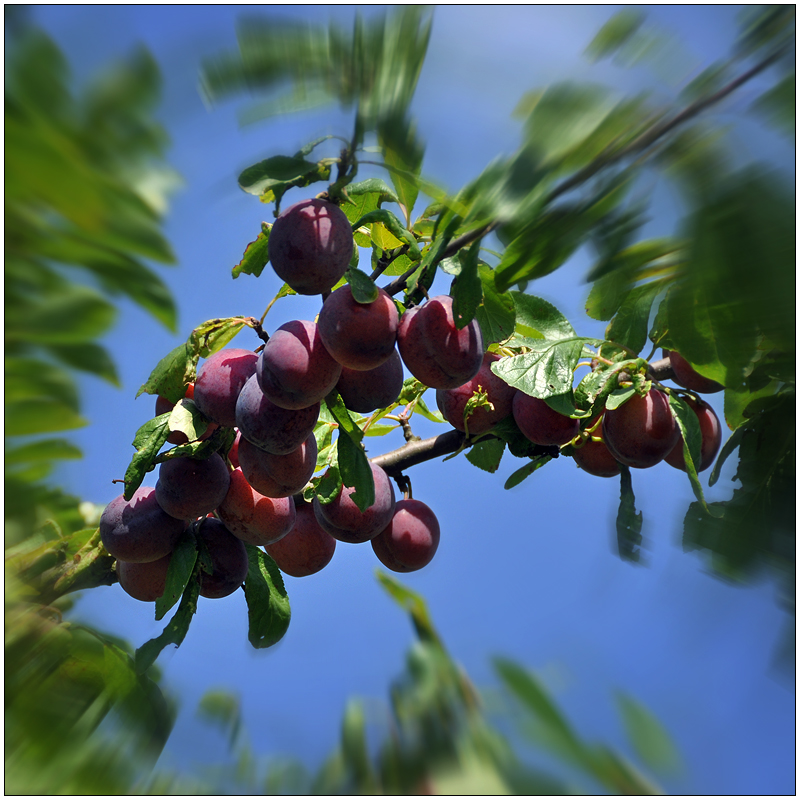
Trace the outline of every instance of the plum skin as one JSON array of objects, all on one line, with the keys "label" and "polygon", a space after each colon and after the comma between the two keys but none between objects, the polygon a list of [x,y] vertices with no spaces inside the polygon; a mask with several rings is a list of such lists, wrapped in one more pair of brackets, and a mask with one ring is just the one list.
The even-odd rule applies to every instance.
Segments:
[{"label": "plum skin", "polygon": [[285,455],[272,454],[259,448],[245,439],[241,442],[238,454],[240,466],[244,477],[253,489],[265,497],[278,498],[285,498],[299,493],[312,477],[316,467],[317,453],[317,442],[312,432],[297,449]]},{"label": "plum skin", "polygon": [[[597,477],[610,478],[620,474],[621,467],[609,450],[602,439],[602,424],[592,431],[592,437],[597,437],[601,441],[595,441],[591,438],[587,439],[582,446],[575,448],[572,456],[578,466],[586,472]],[[596,417],[590,423],[588,427],[592,428],[598,422]]]},{"label": "plum skin", "polygon": [[403,365],[398,351],[394,348],[388,359],[382,365],[370,370],[355,370],[343,367],[336,389],[348,410],[364,414],[369,413],[379,408],[385,408],[396,402],[402,390],[404,381]]},{"label": "plum skin", "polygon": [[452,307],[453,301],[450,296],[442,295],[430,299],[424,305],[411,308],[405,311],[398,326],[397,345],[402,359],[407,368],[420,382],[434,389],[454,389],[474,377],[480,369],[484,352],[483,337],[476,319],[460,330],[456,328]]},{"label": "plum skin", "polygon": [[198,372],[194,387],[194,401],[200,411],[211,420],[224,427],[234,427],[236,403],[240,392],[246,382],[255,372],[258,357],[254,352],[235,348],[227,348],[212,354],[204,363]]},{"label": "plum skin", "polygon": [[282,408],[276,405],[264,395],[254,374],[247,382],[241,392],[237,401],[236,418],[241,437],[265,451],[275,454],[287,454],[298,448],[314,430],[320,411],[320,406],[318,402],[304,409],[292,410]]},{"label": "plum skin", "polygon": [[288,534],[276,542],[265,547],[267,554],[274,559],[281,571],[293,577],[305,577],[320,571],[330,562],[334,554],[337,540],[320,526],[311,504],[302,502],[297,504],[295,525]]},{"label": "plum skin", "polygon": [[378,289],[378,297],[371,303],[360,303],[355,300],[350,285],[345,285],[335,290],[325,301],[320,312],[317,325],[324,345],[334,359],[344,367],[355,370],[371,370],[383,364],[394,351],[399,321],[399,315],[392,299],[383,289]]},{"label": "plum skin", "polygon": [[155,491],[157,501],[167,514],[180,519],[191,520],[213,511],[225,497],[230,483],[229,473],[225,462],[217,452],[206,459],[201,460],[184,457],[175,458],[162,462]]},{"label": "plum skin", "polygon": [[145,602],[155,602],[165,593],[167,574],[172,553],[154,561],[142,563],[128,562],[117,559],[116,566],[116,571],[119,583],[123,590],[134,599]]},{"label": "plum skin", "polygon": [[102,542],[108,553],[118,560],[134,563],[143,563],[155,561],[171,553],[191,518],[178,519],[166,513],[157,501],[155,487],[140,487],[134,493],[129,502],[121,494],[107,505],[101,516],[99,527]]},{"label": "plum skin", "polygon": [[397,501],[392,519],[387,527],[370,541],[377,558],[388,568],[397,572],[409,572],[418,570],[429,564],[438,549],[440,538],[440,528],[437,518],[429,507],[420,501],[411,498]]},{"label": "plum skin", "polygon": [[[707,469],[712,465],[721,446],[721,427],[718,417],[710,405],[701,400],[696,401],[691,398],[685,397],[685,401],[695,413],[698,418],[702,437],[701,441],[700,464],[697,469],[698,473]],[[663,459],[674,468],[686,471],[686,466],[683,450],[684,438],[680,434],[677,442],[671,451]]]},{"label": "plum skin", "polygon": [[341,374],[341,365],[330,354],[323,343],[317,324],[303,320],[292,320],[276,329],[259,356],[256,371],[258,383],[265,396],[275,404],[288,410],[298,410],[309,407],[322,400],[335,386]]},{"label": "plum skin", "polygon": [[390,521],[395,510],[395,498],[393,486],[386,472],[373,464],[370,464],[375,486],[375,502],[362,513],[351,498],[354,488],[341,486],[338,495],[329,503],[322,505],[316,496],[313,503],[316,518],[321,527],[337,540],[348,543],[363,543],[377,536]]},{"label": "plum skin", "polygon": [[204,544],[208,551],[212,564],[212,571],[210,575],[200,570],[200,596],[217,599],[230,595],[240,587],[246,578],[249,568],[249,561],[244,542],[233,535],[220,520],[208,516],[197,526],[197,536]]},{"label": "plum skin", "polygon": [[467,423],[471,436],[488,432],[498,423],[512,413],[513,400],[517,390],[509,385],[491,371],[491,364],[502,359],[499,355],[492,353],[485,353],[479,371],[473,378],[455,389],[436,391],[437,404],[445,419],[456,429],[464,432],[464,410],[468,401],[479,387],[487,394],[488,401],[494,406],[494,410],[484,407],[477,407],[468,418]]},{"label": "plum skin", "polygon": [[320,294],[329,290],[338,282],[347,270],[353,254],[354,242],[351,226],[344,212],[334,204],[321,199],[313,198],[295,204],[283,211],[272,226],[268,242],[269,258],[275,273],[299,294],[306,295]]},{"label": "plum skin", "polygon": [[230,489],[217,509],[217,514],[230,532],[243,541],[256,546],[263,546],[279,540],[291,530],[295,522],[295,506],[290,497],[272,498],[264,496],[250,486],[240,467],[231,473]]},{"label": "plum skin", "polygon": [[680,436],[680,432],[672,415],[667,397],[664,393],[656,389],[652,389],[644,397],[635,393],[627,402],[615,409],[606,409],[603,416],[603,439],[610,452],[620,463],[633,468],[649,468],[662,461],[674,446]]},{"label": "plum skin", "polygon": [[669,357],[675,380],[680,386],[696,392],[706,394],[722,391],[725,387],[719,383],[698,373],[683,356],[674,351],[663,350],[664,357]]},{"label": "plum skin", "polygon": [[580,433],[580,424],[578,420],[563,415],[548,406],[545,401],[531,396],[521,391],[517,390],[512,403],[512,411],[514,419],[524,436],[534,444],[545,446],[560,446],[569,442]]}]

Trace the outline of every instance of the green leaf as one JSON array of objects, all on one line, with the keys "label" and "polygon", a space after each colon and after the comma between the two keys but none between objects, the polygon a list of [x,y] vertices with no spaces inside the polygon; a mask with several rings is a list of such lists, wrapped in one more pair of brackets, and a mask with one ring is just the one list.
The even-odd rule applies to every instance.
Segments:
[{"label": "green leaf", "polygon": [[55,460],[78,459],[82,458],[82,451],[70,442],[62,439],[47,439],[27,443],[14,449],[6,446],[5,457],[5,466],[12,466],[34,462]]},{"label": "green leaf", "polygon": [[474,465],[479,468],[490,473],[496,472],[499,467],[502,457],[505,451],[505,442],[499,439],[488,439],[478,442],[469,449],[466,454],[467,460]]},{"label": "green leaf", "polygon": [[504,489],[508,490],[516,486],[536,471],[547,463],[552,460],[552,456],[547,455],[536,457],[527,464],[514,472],[506,481],[504,485]]},{"label": "green leaf", "polygon": [[616,692],[616,701],[629,739],[635,750],[644,763],[654,770],[665,772],[678,770],[680,764],[680,758],[671,737],[655,716],[639,702],[625,693]]},{"label": "green leaf", "polygon": [[394,126],[384,123],[381,127],[379,142],[383,150],[385,164],[389,169],[390,177],[397,193],[397,200],[405,209],[407,219],[411,215],[419,193],[419,182],[413,179],[419,175],[424,153],[424,148],[417,138],[412,127]]},{"label": "green leaf", "polygon": [[253,647],[257,649],[267,648],[277,643],[285,634],[290,623],[291,609],[281,573],[273,559],[259,548],[246,544],[249,563],[249,570],[243,587],[248,608],[248,639]]},{"label": "green leaf", "polygon": [[625,9],[614,14],[601,28],[586,48],[586,55],[593,61],[597,61],[612,55],[634,36],[641,26],[644,20],[644,14],[636,9]]},{"label": "green leaf", "polygon": [[194,614],[196,612],[200,586],[199,581],[199,562],[197,562],[187,586],[183,594],[178,609],[161,634],[154,639],[150,640],[135,651],[135,666],[137,673],[143,674],[152,666],[164,648],[171,644],[178,646],[183,642]]},{"label": "green leaf", "polygon": [[443,645],[440,638],[433,625],[426,602],[422,596],[407,587],[388,574],[376,569],[376,576],[380,584],[389,595],[401,608],[409,613],[418,636],[422,642],[429,642],[438,645],[443,649]]},{"label": "green leaf", "polygon": [[138,390],[136,397],[144,393],[155,395],[161,395],[171,402],[176,403],[185,396],[187,384],[194,380],[197,360],[186,342],[176,347],[160,360],[151,373],[148,379]]},{"label": "green leaf", "polygon": [[253,275],[259,277],[269,261],[268,243],[269,239],[269,228],[266,232],[262,230],[257,239],[249,243],[244,251],[243,258],[232,268],[232,275],[234,279],[243,273]]},{"label": "green leaf", "polygon": [[516,321],[516,312],[513,297],[508,293],[500,293],[496,288],[494,272],[485,264],[479,263],[478,272],[482,286],[483,302],[478,306],[475,316],[480,326],[485,346],[497,342],[501,342],[507,339],[513,334]]},{"label": "green leaf", "polygon": [[576,335],[575,330],[563,314],[550,303],[541,298],[520,292],[515,291],[510,293],[515,305],[517,325],[518,329],[522,326],[538,333],[546,339],[557,340],[570,338]]},{"label": "green leaf", "polygon": [[210,320],[197,327],[192,331],[188,343],[195,355],[195,363],[197,357],[207,358],[222,349],[250,322],[252,318],[240,317],[233,317]]},{"label": "green leaf", "polygon": [[378,296],[378,288],[369,276],[359,269],[351,268],[346,271],[345,277],[351,288],[353,299],[357,302],[363,304],[369,304],[374,302]]},{"label": "green leaf", "polygon": [[325,399],[325,405],[332,418],[337,422],[341,431],[342,431],[357,444],[363,439],[363,432],[352,418],[349,411],[338,393],[334,389]]},{"label": "green leaf", "polygon": [[641,532],[643,521],[642,512],[636,513],[635,504],[635,497],[633,491],[630,471],[628,467],[621,465],[620,479],[621,483],[620,503],[617,516],[616,523],[618,550],[620,557],[627,561],[639,564],[640,558],[640,551],[643,539]]},{"label": "green leaf", "polygon": [[[347,195],[354,202],[352,219],[348,213],[351,223],[367,212],[376,209],[382,202],[398,202],[398,198],[394,191],[380,178],[370,178],[356,183],[352,183],[347,186]],[[368,204],[375,203],[373,207],[357,212],[360,201]],[[349,207],[345,205],[341,208],[345,210]]]},{"label": "green leaf", "polygon": [[753,105],[753,109],[785,134],[794,138],[796,127],[796,77],[794,72],[784,78],[776,85],[762,95]]},{"label": "green leaf", "polygon": [[361,793],[370,794],[376,793],[377,787],[377,780],[373,773],[366,738],[364,712],[361,702],[357,700],[349,700],[346,707],[342,724],[342,754],[345,765]]},{"label": "green leaf", "polygon": [[605,405],[606,409],[611,410],[618,408],[630,399],[636,392],[636,388],[632,386],[627,388],[623,387],[614,390],[607,396]]},{"label": "green leaf", "polygon": [[648,334],[648,324],[652,305],[656,297],[664,287],[663,283],[658,280],[647,284],[633,288],[628,293],[606,331],[606,338],[611,341],[624,346],[635,353],[639,353],[644,347],[647,342]]},{"label": "green leaf", "polygon": [[166,578],[165,592],[155,601],[155,619],[160,621],[183,595],[194,573],[197,560],[197,544],[191,528],[187,528],[176,545],[171,555]]},{"label": "green leaf", "polygon": [[697,468],[700,464],[701,454],[702,435],[699,421],[695,413],[677,394],[670,392],[668,399],[671,412],[680,430],[683,443],[683,452],[686,471],[698,502],[707,510],[706,503],[701,484],[698,477]]},{"label": "green leaf", "polygon": [[147,422],[138,429],[132,445],[137,449],[127,469],[124,477],[125,485],[124,496],[126,500],[130,500],[143,481],[145,474],[154,468],[157,454],[166,441],[169,434],[169,423],[170,413],[165,413]]},{"label": "green leaf", "polygon": [[45,397],[38,398],[33,397],[23,402],[5,402],[5,428],[7,436],[20,436],[31,435],[76,429],[87,425],[88,421],[79,415],[71,408],[60,401]]},{"label": "green leaf", "polygon": [[103,347],[93,342],[85,342],[78,345],[48,345],[46,349],[57,359],[68,366],[100,377],[115,386],[120,387],[120,383],[116,368],[107,350]]},{"label": "green leaf", "polygon": [[304,489],[304,498],[306,502],[310,502],[316,497],[320,504],[326,505],[337,498],[342,488],[342,480],[337,462],[328,466],[324,474],[313,478],[309,486]]},{"label": "green leaf", "polygon": [[370,465],[363,447],[345,433],[340,432],[337,442],[338,464],[343,485],[356,489],[350,497],[362,513],[370,506],[375,503],[374,479]]},{"label": "green leaf", "polygon": [[453,298],[453,315],[457,329],[462,329],[474,319],[478,308],[483,299],[483,285],[478,273],[478,257],[480,249],[479,239],[466,250],[461,250],[458,255],[461,265],[461,269],[454,281],[451,291]]},{"label": "green leaf", "polygon": [[[246,169],[239,175],[238,182],[243,191],[259,196],[269,191],[277,189],[284,191],[293,186],[305,186],[314,181],[327,179],[327,175],[320,178],[320,164],[307,161],[301,157],[292,157],[279,155],[264,160]],[[327,172],[331,171],[328,165]]]},{"label": "green leaf", "polygon": [[191,400],[181,399],[173,408],[170,414],[168,426],[170,432],[182,432],[190,442],[197,440],[205,433],[209,423]]},{"label": "green leaf", "polygon": [[373,239],[375,239],[374,223],[381,223],[394,238],[390,240],[377,238],[376,242],[383,250],[392,249],[402,244],[408,245],[408,256],[413,261],[418,261],[421,257],[418,244],[413,234],[407,230],[393,213],[385,209],[378,208],[365,214],[353,223],[352,227],[354,231],[363,226],[369,224],[373,225]]},{"label": "green leaf", "polygon": [[731,435],[722,447],[715,463],[711,474],[709,478],[709,486],[713,486],[718,480],[723,465],[732,452],[740,445],[742,438],[746,432],[746,427],[742,426],[735,429]]}]

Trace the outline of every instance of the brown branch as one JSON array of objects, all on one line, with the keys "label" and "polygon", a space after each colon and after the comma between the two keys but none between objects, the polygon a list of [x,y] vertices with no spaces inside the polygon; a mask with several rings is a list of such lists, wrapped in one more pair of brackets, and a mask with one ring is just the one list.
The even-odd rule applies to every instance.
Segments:
[{"label": "brown branch", "polygon": [[443,434],[423,440],[414,440],[395,450],[370,459],[373,464],[382,468],[392,477],[399,477],[406,469],[429,460],[455,452],[462,446],[465,436],[463,432],[453,429]]}]

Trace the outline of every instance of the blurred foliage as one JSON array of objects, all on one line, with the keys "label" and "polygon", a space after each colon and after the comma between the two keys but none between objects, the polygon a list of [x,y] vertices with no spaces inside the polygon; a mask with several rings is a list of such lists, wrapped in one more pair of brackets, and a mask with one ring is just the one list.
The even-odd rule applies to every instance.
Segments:
[{"label": "blurred foliage", "polygon": [[171,731],[175,712],[150,675],[137,675],[129,647],[113,637],[62,618],[71,605],[63,594],[114,582],[113,560],[103,549],[96,530],[100,509],[65,494],[47,481],[57,461],[82,457],[74,443],[52,436],[84,425],[74,371],[87,372],[119,385],[114,362],[99,340],[116,321],[116,297],[127,296],[172,330],[177,312],[167,287],[143,259],[169,264],[175,259],[160,229],[168,190],[176,179],[161,159],[167,143],[165,133],[152,117],[159,90],[159,73],[151,57],[144,50],[109,68],[77,98],[69,90],[69,70],[59,50],[43,33],[28,26],[25,14],[15,16],[6,40],[5,129],[6,160],[5,189],[5,789],[10,794],[114,794],[128,791],[143,771],[153,766]]}]

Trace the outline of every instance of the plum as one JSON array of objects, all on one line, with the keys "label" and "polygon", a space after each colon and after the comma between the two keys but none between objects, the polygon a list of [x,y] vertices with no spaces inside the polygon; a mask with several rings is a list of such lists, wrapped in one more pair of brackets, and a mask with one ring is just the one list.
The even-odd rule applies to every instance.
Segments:
[{"label": "plum", "polygon": [[336,547],[336,540],[319,525],[311,504],[301,502],[296,505],[296,522],[291,531],[278,541],[265,547],[266,553],[273,558],[282,572],[293,577],[303,577],[319,572],[331,561]]},{"label": "plum", "polygon": [[243,584],[249,569],[249,562],[244,542],[233,535],[220,520],[213,517],[207,517],[198,525],[197,532],[198,539],[206,546],[212,565],[211,575],[200,571],[200,595],[209,598],[221,598],[231,594]]},{"label": "plum", "polygon": [[254,374],[247,382],[240,393],[236,409],[236,422],[243,439],[270,453],[279,454],[287,454],[297,449],[313,431],[319,416],[320,406],[318,402],[304,409],[294,410],[285,409],[276,405],[264,395]]},{"label": "plum", "polygon": [[230,487],[225,497],[217,509],[217,513],[230,532],[240,539],[256,546],[263,546],[277,541],[290,531],[295,521],[295,507],[291,497],[272,498],[264,496],[252,488],[239,467],[231,473]]},{"label": "plum", "polygon": [[278,498],[285,498],[299,493],[311,478],[316,468],[317,452],[317,444],[315,436],[312,432],[299,448],[287,454],[276,455],[264,451],[246,440],[242,440],[239,451],[240,466],[244,477],[254,490],[267,497]]},{"label": "plum", "polygon": [[561,446],[571,441],[580,431],[580,425],[579,421],[561,414],[553,409],[543,400],[531,396],[521,391],[517,390],[512,403],[512,411],[514,419],[524,436],[534,444],[546,446]]},{"label": "plum", "polygon": [[269,258],[275,273],[299,294],[306,295],[320,294],[329,290],[342,278],[350,263],[353,253],[354,242],[351,226],[344,212],[332,203],[321,199],[313,198],[295,204],[282,212],[271,228],[268,243]]},{"label": "plum", "polygon": [[286,409],[297,410],[309,407],[322,400],[335,386],[340,376],[341,366],[330,354],[323,344],[317,324],[302,320],[292,320],[278,328],[272,335],[259,356],[256,373],[259,385],[265,396],[278,406]]},{"label": "plum", "polygon": [[336,388],[348,410],[363,414],[392,405],[398,398],[402,389],[404,380],[403,365],[398,352],[395,348],[386,362],[371,370],[355,370],[343,367]]},{"label": "plum", "polygon": [[718,382],[700,375],[689,363],[685,358],[678,353],[674,351],[663,350],[662,354],[666,357],[670,357],[670,362],[673,370],[675,382],[687,389],[700,393],[715,393],[723,390],[725,387]]},{"label": "plum", "polygon": [[[572,457],[580,468],[592,475],[599,477],[613,477],[620,474],[620,465],[606,446],[602,438],[602,424],[592,430],[592,438],[587,439],[581,446],[575,448]],[[597,421],[597,417],[589,423],[589,428],[593,428]]]},{"label": "plum", "polygon": [[317,521],[331,536],[340,541],[350,543],[362,543],[374,538],[390,521],[394,512],[395,504],[394,489],[388,476],[384,470],[370,463],[375,487],[375,502],[362,513],[351,497],[354,491],[351,487],[342,487],[334,500],[323,506],[315,496],[313,505]]},{"label": "plum", "polygon": [[438,521],[432,510],[426,504],[411,498],[398,501],[389,525],[370,541],[377,558],[388,568],[396,572],[409,572],[418,570],[430,563],[438,548],[440,537],[440,529]]},{"label": "plum", "polygon": [[371,303],[359,303],[353,297],[351,287],[346,285],[336,290],[325,301],[318,317],[318,329],[324,345],[333,358],[344,367],[354,370],[371,370],[383,364],[395,350],[399,320],[397,309],[391,297],[382,289],[378,289],[378,297]]},{"label": "plum", "polygon": [[453,389],[472,379],[481,367],[484,350],[483,339],[477,320],[473,320],[461,330],[456,328],[452,307],[453,302],[450,296],[442,295],[430,299],[423,306],[416,306],[405,311],[400,321],[397,337],[398,348],[404,364],[415,377],[424,384],[434,389]]},{"label": "plum", "polygon": [[174,458],[163,462],[159,469],[159,476],[155,491],[157,501],[168,515],[185,520],[191,520],[213,511],[224,498],[229,488],[230,480],[227,465],[218,453],[213,453],[209,458],[202,460],[185,457]]},{"label": "plum", "polygon": [[[702,438],[701,443],[700,464],[696,472],[704,471],[712,465],[721,446],[721,426],[718,418],[711,406],[703,401],[685,397],[685,401],[698,417]],[[664,460],[675,468],[686,471],[686,465],[683,452],[683,436],[679,435],[678,441],[669,453],[665,456]]]},{"label": "plum", "polygon": [[492,353],[485,353],[480,369],[473,378],[456,388],[436,391],[437,404],[445,419],[455,428],[464,432],[464,412],[467,402],[480,387],[487,395],[489,402],[494,406],[493,410],[486,407],[478,407],[469,415],[467,423],[470,434],[474,435],[486,433],[502,420],[512,413],[513,400],[517,390],[509,385],[491,371],[491,364],[500,360],[500,356]]},{"label": "plum", "polygon": [[177,541],[192,517],[180,519],[166,513],[157,501],[156,490],[152,487],[139,487],[128,502],[121,494],[107,505],[100,518],[99,527],[102,542],[108,553],[118,560],[135,563],[142,563],[155,561],[171,553]]},{"label": "plum", "polygon": [[235,439],[228,452],[228,460],[234,469],[240,466],[238,455],[239,447],[242,439],[241,432],[237,431]]},{"label": "plum", "polygon": [[158,599],[164,594],[168,569],[171,558],[171,553],[154,561],[142,563],[129,562],[117,560],[116,565],[116,571],[120,585],[126,593],[135,599],[145,602],[152,602]]},{"label": "plum", "polygon": [[234,427],[236,403],[240,392],[247,380],[255,373],[258,356],[252,351],[234,348],[229,348],[218,351],[208,358],[197,373],[194,389],[194,401],[200,411],[211,420],[224,427]]},{"label": "plum", "polygon": [[654,388],[644,396],[635,393],[627,402],[615,409],[606,409],[603,416],[603,440],[616,460],[627,466],[637,468],[649,468],[662,461],[674,446],[681,434],[672,415],[666,394]]}]

